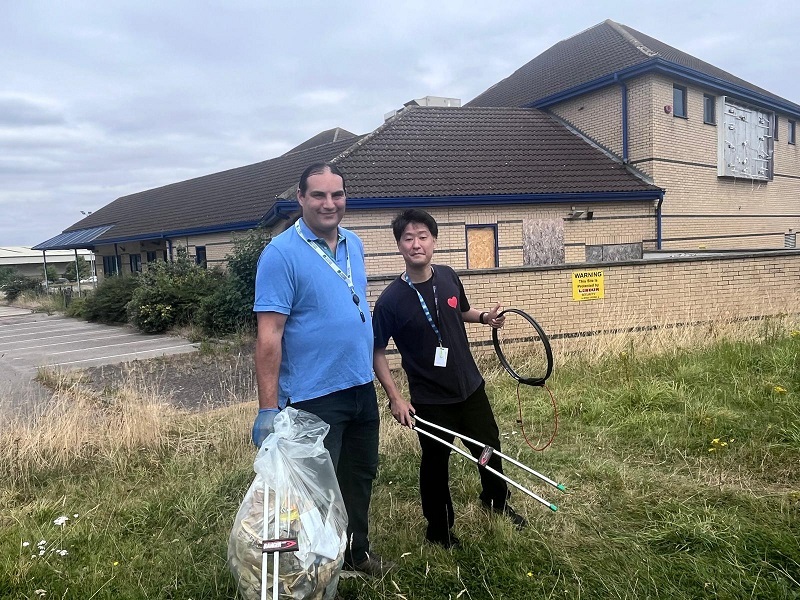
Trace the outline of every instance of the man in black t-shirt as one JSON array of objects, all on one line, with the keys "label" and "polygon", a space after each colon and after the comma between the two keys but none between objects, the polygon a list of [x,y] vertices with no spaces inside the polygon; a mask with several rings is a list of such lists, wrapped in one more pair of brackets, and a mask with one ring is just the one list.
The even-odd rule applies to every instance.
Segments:
[{"label": "man in black t-shirt", "polygon": [[[425,420],[500,450],[499,431],[485,391],[484,382],[470,351],[464,322],[487,324],[496,328],[502,327],[505,317],[497,317],[503,307],[498,303],[490,311],[482,312],[470,307],[460,280],[449,266],[431,264],[439,228],[431,215],[419,209],[407,209],[393,220],[392,229],[407,270],[384,290],[372,311],[375,342],[373,361],[374,370],[390,401],[392,414],[400,424],[425,429],[422,425],[413,425],[412,417],[415,413]],[[447,548],[460,544],[452,530],[454,519],[448,472],[450,448],[418,433],[422,452],[420,467],[420,491],[423,513],[427,521],[426,540]],[[520,528],[527,522],[507,504],[509,493],[505,481],[480,466],[479,471],[482,486],[481,503],[489,510],[507,515]],[[393,338],[409,381],[410,403],[401,395],[392,378],[385,352],[389,338]],[[435,429],[426,429],[442,440],[453,443],[455,437]],[[487,465],[502,473],[501,459],[495,453]],[[479,457],[483,447],[465,444],[474,457]]]}]

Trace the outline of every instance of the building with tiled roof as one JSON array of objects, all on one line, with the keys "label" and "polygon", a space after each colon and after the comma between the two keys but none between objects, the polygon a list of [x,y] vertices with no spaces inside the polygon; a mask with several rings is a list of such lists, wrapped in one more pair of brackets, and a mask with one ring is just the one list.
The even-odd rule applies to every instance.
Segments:
[{"label": "building with tiled roof", "polygon": [[222,264],[232,248],[231,234],[257,228],[277,196],[294,183],[307,164],[330,160],[349,147],[359,137],[349,134],[338,140],[318,143],[310,147],[290,152],[276,158],[120,197],[66,229],[63,233],[34,247],[38,250],[78,248],[92,248],[102,259],[100,275],[139,271],[146,262],[169,258],[178,244],[185,247],[202,262],[212,265]]},{"label": "building with tiled roof", "polygon": [[429,210],[441,224],[438,250],[455,268],[506,267],[535,264],[594,262],[641,257],[647,249],[780,248],[800,226],[796,200],[800,194],[800,159],[794,137],[800,106],[626,26],[608,20],[553,46],[461,108],[457,99],[429,97],[409,102],[372,133],[360,137],[337,127],[321,133],[277,158],[121,197],[36,248],[90,248],[102,256],[106,274],[139,270],[147,261],[168,257],[176,245],[186,246],[199,262],[222,264],[236,233],[260,225],[280,229],[295,208],[296,183],[303,168],[312,162],[333,160],[348,176],[348,210],[343,223],[364,238],[369,272],[379,274],[402,268],[388,224],[401,207],[416,206]]},{"label": "building with tiled roof", "polygon": [[[591,251],[602,253],[602,244],[613,245],[627,258],[642,256],[642,238],[651,237],[655,226],[653,209],[663,193],[642,175],[546,113],[536,109],[502,108],[451,108],[410,106],[332,160],[346,173],[348,201],[344,225],[359,234],[365,242],[369,273],[378,273],[403,269],[388,224],[399,210],[414,205],[428,210],[439,222],[440,237],[437,252],[448,254],[447,262],[457,268],[479,268],[565,262],[565,250],[577,245],[583,254],[588,243]],[[269,225],[296,211],[296,184],[284,193],[265,220]],[[549,247],[536,249],[545,236]]]},{"label": "building with tiled roof", "polygon": [[684,249],[780,248],[800,226],[800,153],[796,141],[799,105],[629,27],[609,20],[559,42],[465,105],[473,107],[536,107],[560,118],[628,164],[647,174],[665,192],[663,204],[657,207],[655,235],[645,240],[646,247]]}]

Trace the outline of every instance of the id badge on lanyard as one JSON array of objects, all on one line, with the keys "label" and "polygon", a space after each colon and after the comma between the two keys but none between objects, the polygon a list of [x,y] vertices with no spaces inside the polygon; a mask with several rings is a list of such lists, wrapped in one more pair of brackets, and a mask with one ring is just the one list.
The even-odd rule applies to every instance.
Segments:
[{"label": "id badge on lanyard", "polygon": [[[443,347],[442,338],[439,330],[435,324],[424,298],[411,281],[407,273],[405,273],[404,278],[407,284],[416,292],[422,309],[430,325],[436,334],[438,339],[439,343],[436,349],[433,363],[435,367],[447,367],[448,348]],[[435,282],[432,287],[433,287],[436,315],[439,316],[438,301]],[[432,276],[436,275],[432,271]]]}]

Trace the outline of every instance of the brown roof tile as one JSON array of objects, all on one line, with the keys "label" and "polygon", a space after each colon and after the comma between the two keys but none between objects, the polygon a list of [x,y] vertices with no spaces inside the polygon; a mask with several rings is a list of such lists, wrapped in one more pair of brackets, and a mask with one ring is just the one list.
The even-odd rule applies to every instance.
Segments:
[{"label": "brown roof tile", "polygon": [[106,240],[143,236],[156,237],[163,232],[220,227],[228,225],[257,223],[272,206],[276,196],[295,183],[304,168],[314,162],[330,160],[351,146],[358,138],[354,137],[289,153],[277,158],[144,191],[118,198],[65,230],[72,231],[111,224],[115,226],[94,241],[99,244]]},{"label": "brown roof tile", "polygon": [[537,101],[633,66],[641,65],[658,58],[699,72],[793,106],[800,110],[800,106],[784,99],[712,65],[627,26],[607,20],[576,35],[559,42],[469,102],[464,106],[529,106]]},{"label": "brown roof tile", "polygon": [[633,175],[622,165],[544,113],[536,109],[496,108],[449,108],[409,107],[373,135],[365,137],[336,160],[347,176],[349,198],[358,198],[567,193],[630,192],[659,189]]}]

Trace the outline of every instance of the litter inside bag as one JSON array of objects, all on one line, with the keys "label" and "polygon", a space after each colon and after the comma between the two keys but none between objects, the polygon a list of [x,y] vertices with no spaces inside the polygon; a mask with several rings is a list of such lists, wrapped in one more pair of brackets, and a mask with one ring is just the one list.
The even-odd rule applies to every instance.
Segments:
[{"label": "litter inside bag", "polygon": [[[322,442],[330,427],[313,414],[288,407],[275,417],[274,432],[267,437],[258,452],[254,464],[255,478],[248,490],[239,509],[229,538],[228,565],[237,582],[240,596],[246,599],[261,598],[262,539],[297,539],[297,551],[278,553],[279,561],[277,581],[280,599],[285,600],[331,600],[335,596],[346,547],[347,516],[330,457]],[[273,571],[274,554],[266,557],[268,597],[271,598],[275,579]],[[265,487],[267,492],[267,530],[264,536],[264,509]]]}]

